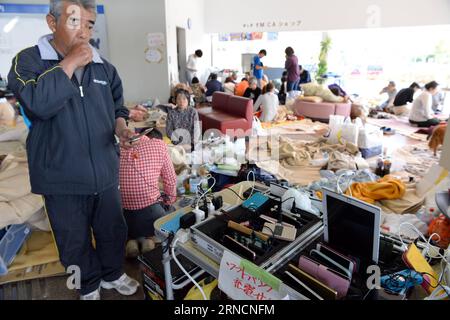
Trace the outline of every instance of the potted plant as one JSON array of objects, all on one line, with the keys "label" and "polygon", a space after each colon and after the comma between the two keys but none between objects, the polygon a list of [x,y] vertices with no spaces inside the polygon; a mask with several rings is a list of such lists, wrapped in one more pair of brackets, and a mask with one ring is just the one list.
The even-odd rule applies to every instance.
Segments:
[{"label": "potted plant", "polygon": [[321,42],[320,46],[321,48],[319,56],[319,60],[318,69],[316,75],[316,79],[318,83],[323,83],[325,80],[324,75],[326,75],[327,71],[328,71],[327,66],[328,53],[331,47],[331,39],[327,34]]}]

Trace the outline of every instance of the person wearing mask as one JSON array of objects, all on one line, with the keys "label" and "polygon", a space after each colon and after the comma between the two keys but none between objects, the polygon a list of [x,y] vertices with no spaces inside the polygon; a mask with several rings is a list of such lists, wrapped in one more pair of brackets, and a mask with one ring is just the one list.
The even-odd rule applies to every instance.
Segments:
[{"label": "person wearing mask", "polygon": [[199,65],[198,67],[199,61],[198,61],[203,55],[203,54],[202,50],[196,50],[194,54],[189,55],[188,60],[186,66],[187,71],[186,76],[187,74],[187,80],[189,84],[192,83],[192,79],[197,76]]},{"label": "person wearing mask", "polygon": [[217,74],[213,73],[212,73],[209,78],[209,79],[206,84],[206,90],[207,88],[206,94],[206,98],[209,102],[212,101],[212,97],[215,91],[223,92],[224,91],[221,82],[217,80]]},{"label": "person wearing mask", "polygon": [[261,94],[262,90],[258,87],[258,84],[257,79],[253,78],[251,78],[249,82],[249,86],[246,90],[244,94],[244,96],[253,100],[253,103],[255,103],[258,98]]},{"label": "person wearing mask", "polygon": [[292,47],[287,47],[285,50],[286,58],[285,65],[285,69],[287,72],[287,92],[293,91],[294,90],[298,90],[298,88],[300,77],[300,73],[297,56],[294,53],[294,51]]},{"label": "person wearing mask", "polygon": [[[128,228],[128,241],[126,247],[126,255],[130,258],[134,258],[143,253],[153,250],[155,246],[154,233],[154,222],[166,214],[163,205],[172,205],[176,200],[176,174],[166,145],[162,140],[162,134],[157,129],[153,129],[150,133],[140,139],[140,143],[131,149],[127,149],[121,148],[120,163],[120,190],[124,211],[124,215]],[[160,191],[159,184],[160,178],[164,189],[163,196]]]},{"label": "person wearing mask", "polygon": [[440,120],[434,117],[434,113],[432,109],[432,96],[438,93],[438,83],[435,81],[431,81],[425,85],[425,90],[414,100],[411,111],[409,117],[409,122],[420,127],[429,127],[437,125],[440,123]]},{"label": "person wearing mask", "polygon": [[257,81],[258,88],[262,88],[262,84],[264,72],[267,68],[267,67],[263,65],[261,59],[268,55],[267,54],[266,50],[262,49],[258,54],[254,56],[253,61],[253,75]]},{"label": "person wearing mask", "polygon": [[263,122],[272,122],[276,118],[278,110],[279,102],[278,96],[275,93],[275,88],[273,83],[269,83],[265,88],[265,93],[262,95],[260,95],[254,105],[254,113],[261,109],[261,113],[260,120]]},{"label": "person wearing mask", "polygon": [[310,83],[311,81],[311,79],[310,72],[302,67],[302,65],[299,65],[300,74],[299,85],[302,84]]},{"label": "person wearing mask", "polygon": [[136,134],[126,126],[129,113],[124,104],[122,83],[116,68],[100,56],[96,49],[89,44],[96,19],[96,2],[92,0],[51,0],[49,4],[50,11],[46,18],[51,33],[40,38],[37,45],[19,52],[13,60],[8,79],[9,86],[19,101],[31,123],[31,127],[27,141],[27,149],[31,192],[43,195],[47,214],[58,250],[61,262],[65,268],[78,266],[80,280],[80,300],[100,300],[100,289],[114,289],[123,295],[133,295],[140,284],[125,273],[123,268],[127,228],[123,215],[119,185],[119,160],[117,136],[123,149],[130,148],[139,143],[129,140]]},{"label": "person wearing mask", "polygon": [[408,109],[407,104],[413,102],[415,93],[419,90],[420,90],[420,86],[415,82],[414,82],[407,88],[401,89],[397,94],[395,97],[393,104],[393,111],[395,115],[399,115],[406,114],[408,113]]}]

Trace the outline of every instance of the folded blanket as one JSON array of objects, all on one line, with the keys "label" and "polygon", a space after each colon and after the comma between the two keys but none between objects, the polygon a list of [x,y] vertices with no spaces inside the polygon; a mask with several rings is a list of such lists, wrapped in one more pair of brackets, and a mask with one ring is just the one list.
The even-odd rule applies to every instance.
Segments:
[{"label": "folded blanket", "polygon": [[372,204],[379,200],[387,200],[398,199],[402,198],[405,194],[406,186],[402,181],[395,179],[388,175],[384,177],[376,182],[357,183],[353,183],[350,188],[346,193],[347,194],[366,202]]},{"label": "folded blanket", "polygon": [[25,153],[24,152],[14,155],[8,155],[1,164],[0,169],[0,229],[11,224],[20,224],[26,222],[43,208],[43,202],[42,197],[31,193],[31,188],[29,180],[28,167],[26,160]]}]

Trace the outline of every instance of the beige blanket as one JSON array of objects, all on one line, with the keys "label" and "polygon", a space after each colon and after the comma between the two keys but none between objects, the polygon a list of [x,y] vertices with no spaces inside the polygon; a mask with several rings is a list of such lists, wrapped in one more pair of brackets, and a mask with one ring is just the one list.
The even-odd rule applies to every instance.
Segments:
[{"label": "beige blanket", "polygon": [[[43,202],[42,197],[31,193],[31,188],[29,180],[29,175],[25,152],[21,152],[14,155],[8,155],[0,166],[0,229],[11,224],[20,224],[26,222],[36,214],[42,214]],[[42,222],[38,220],[38,225]]]},{"label": "beige blanket", "polygon": [[[306,185],[321,178],[319,172],[324,166],[329,170],[347,169],[356,169],[368,166],[364,159],[355,157],[358,149],[355,145],[349,144],[345,144],[331,145],[326,142],[326,139],[320,138],[313,142],[292,140],[284,137],[279,137],[278,143],[271,138],[267,139],[253,140],[249,148],[249,160],[255,163],[258,167],[267,171],[275,176],[279,179],[284,179],[293,184]],[[315,166],[311,165],[311,160],[315,160],[323,158],[324,153],[328,153],[329,159],[324,164]]]}]

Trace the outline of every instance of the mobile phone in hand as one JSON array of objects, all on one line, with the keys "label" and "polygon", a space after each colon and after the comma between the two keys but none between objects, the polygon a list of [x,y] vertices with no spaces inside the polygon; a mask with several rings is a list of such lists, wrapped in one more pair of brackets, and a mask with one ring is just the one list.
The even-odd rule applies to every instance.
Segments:
[{"label": "mobile phone in hand", "polygon": [[131,143],[135,142],[139,140],[145,135],[146,135],[151,132],[154,128],[148,128],[137,135],[132,137],[132,138],[129,139],[130,144]]}]

